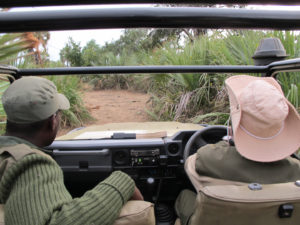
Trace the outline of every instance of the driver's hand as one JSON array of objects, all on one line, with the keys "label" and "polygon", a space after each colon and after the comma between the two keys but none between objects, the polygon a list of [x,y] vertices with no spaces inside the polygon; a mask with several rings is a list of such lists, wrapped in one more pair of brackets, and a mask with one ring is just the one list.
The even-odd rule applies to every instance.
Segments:
[{"label": "driver's hand", "polygon": [[133,194],[130,200],[144,200],[143,196],[138,188],[135,186],[135,189]]}]

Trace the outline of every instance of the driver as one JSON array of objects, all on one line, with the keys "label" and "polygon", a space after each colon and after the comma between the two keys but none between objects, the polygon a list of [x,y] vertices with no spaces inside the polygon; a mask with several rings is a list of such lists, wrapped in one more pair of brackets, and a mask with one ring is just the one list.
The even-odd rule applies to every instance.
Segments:
[{"label": "driver", "polygon": [[118,216],[123,205],[130,199],[143,200],[143,197],[132,179],[124,173],[119,171],[112,173],[109,177],[79,198],[72,198],[64,185],[63,173],[59,166],[52,158],[45,154],[42,148],[51,144],[56,136],[60,121],[60,110],[68,109],[70,105],[66,97],[58,93],[55,85],[49,80],[38,77],[26,77],[13,82],[5,92],[2,98],[3,106],[7,115],[6,135],[0,137],[0,202],[5,205],[5,225],[15,225],[19,224],[30,225],[47,225],[57,224],[61,225],[106,224],[112,224]]},{"label": "driver", "polygon": [[[300,179],[300,161],[290,156],[300,148],[300,118],[298,113],[289,101],[285,98],[280,86],[274,78],[268,77],[257,77],[242,75],[229,77],[225,82],[229,96],[233,138],[232,142],[221,141],[215,144],[209,144],[202,147],[195,154],[190,156],[185,163],[185,167],[191,181],[197,189],[197,186],[216,185],[221,182],[224,184],[237,184],[238,182],[249,183],[271,184],[278,183],[293,182]],[[185,190],[180,193],[175,204],[175,210],[182,224],[189,224],[189,218],[193,215],[196,195],[193,191]]]}]

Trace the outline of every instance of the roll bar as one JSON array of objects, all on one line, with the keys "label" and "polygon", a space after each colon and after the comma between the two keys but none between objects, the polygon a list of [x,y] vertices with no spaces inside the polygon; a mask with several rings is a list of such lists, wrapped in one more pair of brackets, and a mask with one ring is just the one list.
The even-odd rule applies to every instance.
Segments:
[{"label": "roll bar", "polygon": [[78,74],[131,74],[150,73],[154,74],[161,73],[219,73],[268,73],[268,66],[217,66],[213,65],[207,66],[194,66],[109,66],[87,67],[75,67],[55,68],[33,69],[20,69],[16,74],[20,76],[41,75],[49,75],[53,74],[57,75]]},{"label": "roll bar", "polygon": [[205,4],[263,4],[292,5],[299,4],[300,2],[299,0],[1,0],[0,7],[17,7],[40,6],[49,6],[72,5],[96,4],[143,4],[147,3],[160,4],[181,4],[179,3],[188,4],[192,3]]},{"label": "roll bar", "polygon": [[[124,8],[87,9],[79,10],[68,10],[21,12],[0,12],[0,32],[18,32],[52,30],[67,30],[101,28],[141,28],[145,27],[158,28],[231,28],[274,29],[300,29],[300,15],[299,11],[280,11],[235,9],[184,7],[177,8],[171,7],[145,7],[139,8],[134,7]],[[290,60],[285,60],[272,63],[266,66],[216,66],[212,65],[208,66],[113,66],[87,67],[46,68],[38,69],[18,69],[14,67],[10,67],[0,66],[0,73],[9,74],[18,79],[22,76],[85,74],[118,74],[141,73],[260,73],[266,76],[276,76],[277,73],[285,71],[292,71],[300,69],[300,58]],[[160,3],[190,2],[205,3],[225,3],[229,4],[234,3],[259,3],[255,0],[241,1],[210,0],[212,1],[188,0],[183,1],[177,0],[173,1],[165,0],[135,0],[131,1],[115,0],[108,1],[100,0],[30,0],[2,0],[0,6],[17,6],[44,5],[93,4],[99,3],[103,4],[110,3]],[[269,3],[276,4],[282,3],[282,0],[259,0],[260,5]],[[300,3],[300,1],[290,1],[286,0],[284,4],[291,4]]]},{"label": "roll bar", "polygon": [[300,15],[299,11],[291,11],[283,10],[279,11],[263,10],[235,9],[213,8],[183,7],[140,7],[142,8],[132,7],[126,8],[109,8],[73,10],[40,11],[28,12],[0,12],[0,33],[11,32],[44,31],[86,29],[111,28],[205,28],[222,28],[226,29],[233,28],[269,29],[296,30],[300,30]]},{"label": "roll bar", "polygon": [[0,73],[5,74],[9,74],[13,76],[17,79],[23,76],[31,76],[54,75],[76,75],[109,74],[140,74],[145,73],[149,74],[166,73],[232,73],[260,73],[264,76],[271,76],[275,77],[277,73],[283,72],[300,71],[300,57],[295,59],[286,60],[274,62],[266,66],[219,66],[215,65],[205,66],[109,66],[87,67],[73,67],[51,68],[29,69],[19,69],[15,67],[10,67],[0,66]]}]

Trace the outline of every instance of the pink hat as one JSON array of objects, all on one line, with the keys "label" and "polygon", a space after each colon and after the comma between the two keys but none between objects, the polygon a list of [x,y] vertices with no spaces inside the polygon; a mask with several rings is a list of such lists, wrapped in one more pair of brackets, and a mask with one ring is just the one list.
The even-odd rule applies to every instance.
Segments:
[{"label": "pink hat", "polygon": [[298,113],[291,103],[285,98],[280,86],[274,78],[270,77],[258,77],[243,75],[229,77],[225,82],[228,91],[230,103],[230,111],[235,145],[238,152],[243,156],[251,160],[262,162],[268,162],[277,161],[285,158],[299,149],[300,145],[300,117]]}]

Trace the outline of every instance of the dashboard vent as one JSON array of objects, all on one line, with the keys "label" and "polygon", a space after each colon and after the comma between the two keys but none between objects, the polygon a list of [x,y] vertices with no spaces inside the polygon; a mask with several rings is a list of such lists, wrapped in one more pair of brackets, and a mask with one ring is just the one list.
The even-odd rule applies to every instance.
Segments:
[{"label": "dashboard vent", "polygon": [[179,154],[180,149],[178,144],[177,143],[173,143],[167,146],[169,147],[167,149],[169,154],[174,156]]},{"label": "dashboard vent", "polygon": [[128,151],[124,150],[116,150],[113,154],[113,162],[117,165],[127,165],[129,162],[129,156]]}]

